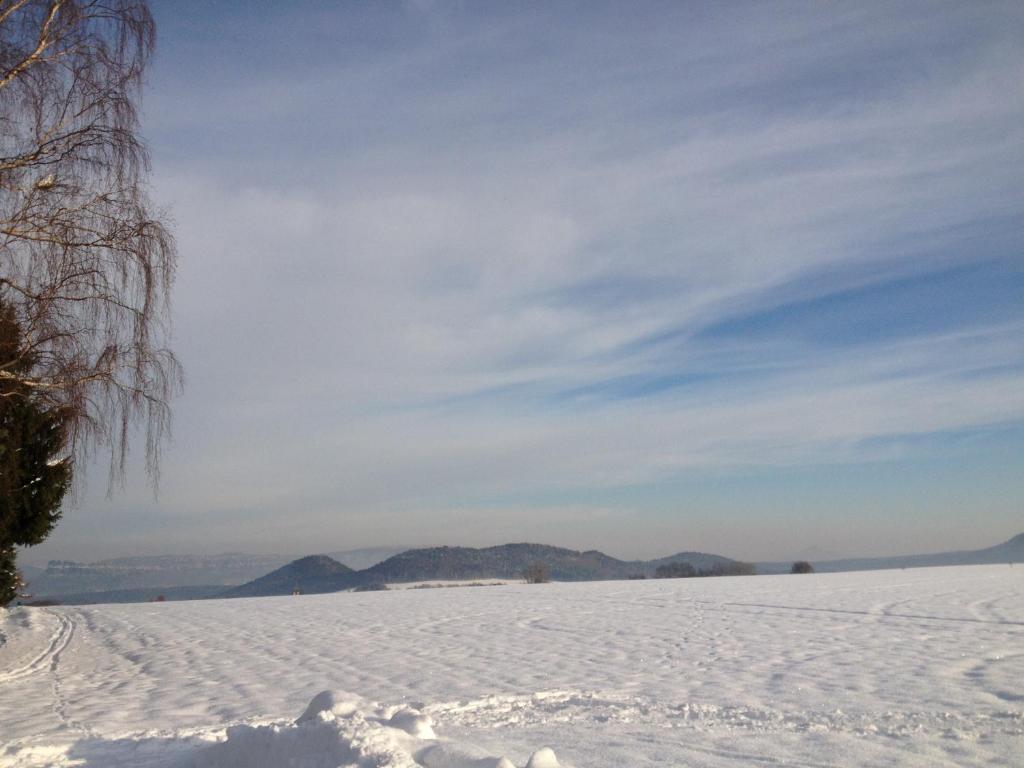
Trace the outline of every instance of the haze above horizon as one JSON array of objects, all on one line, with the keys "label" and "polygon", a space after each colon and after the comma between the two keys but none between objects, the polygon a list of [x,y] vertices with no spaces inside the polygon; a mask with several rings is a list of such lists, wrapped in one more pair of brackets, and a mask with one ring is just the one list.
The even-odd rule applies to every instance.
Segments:
[{"label": "haze above horizon", "polygon": [[909,554],[987,547],[1019,534],[1024,497],[1024,51],[1024,5],[1008,3],[794,5],[663,3],[522,6],[433,2],[327,5],[176,2],[154,2],[160,42],[143,101],[156,198],[173,211],[182,260],[175,296],[175,346],[188,374],[156,501],[137,468],[124,491],[108,499],[101,466],[48,541],[22,555],[27,563],[177,552],[309,553],[375,546],[483,545],[532,540],[634,559],[693,549],[748,560]]}]

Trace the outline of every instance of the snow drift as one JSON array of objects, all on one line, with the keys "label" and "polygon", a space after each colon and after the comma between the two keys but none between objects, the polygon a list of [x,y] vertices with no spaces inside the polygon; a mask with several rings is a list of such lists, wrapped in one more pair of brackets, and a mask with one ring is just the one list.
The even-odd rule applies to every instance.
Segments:
[{"label": "snow drift", "polygon": [[[343,767],[404,768],[516,768],[510,759],[502,756],[492,757],[470,747],[438,741],[430,717],[409,706],[385,707],[365,702],[353,694],[324,691],[315,696],[301,716],[292,724],[255,726],[239,725],[227,728],[225,741],[202,751],[195,760],[195,768],[339,768]],[[560,764],[551,748],[542,748],[533,753],[525,768],[560,768]]]}]

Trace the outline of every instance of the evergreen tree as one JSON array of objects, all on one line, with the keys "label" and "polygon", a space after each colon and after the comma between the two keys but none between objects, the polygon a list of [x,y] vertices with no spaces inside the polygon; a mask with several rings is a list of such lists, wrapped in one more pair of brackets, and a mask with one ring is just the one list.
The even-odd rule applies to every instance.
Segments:
[{"label": "evergreen tree", "polygon": [[[61,514],[60,507],[70,483],[72,470],[70,460],[64,456],[67,438],[67,417],[60,409],[42,407],[31,387],[16,378],[0,380],[0,607],[15,598],[18,587],[18,577],[15,567],[16,546],[28,546],[40,543],[51,531]],[[34,361],[25,354],[21,343],[21,329],[12,309],[0,303],[0,370],[21,374],[31,371]]]}]

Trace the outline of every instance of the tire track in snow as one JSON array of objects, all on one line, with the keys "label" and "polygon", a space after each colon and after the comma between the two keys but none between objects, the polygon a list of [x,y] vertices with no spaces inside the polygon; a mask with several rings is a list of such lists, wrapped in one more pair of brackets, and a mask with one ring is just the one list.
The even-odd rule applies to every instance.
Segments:
[{"label": "tire track in snow", "polygon": [[68,700],[64,694],[61,676],[58,670],[62,654],[69,646],[75,634],[76,623],[67,617],[68,630],[63,641],[50,658],[49,670],[52,674],[52,684],[53,698],[52,711],[66,728],[79,732],[85,735],[95,735],[95,731],[72,718],[68,712]]},{"label": "tire track in snow", "polygon": [[30,676],[49,668],[54,670],[60,655],[69,644],[74,633],[74,622],[67,616],[43,609],[47,615],[55,617],[58,623],[56,628],[50,638],[46,649],[38,656],[25,665],[6,671],[0,672],[0,684],[4,684]]}]

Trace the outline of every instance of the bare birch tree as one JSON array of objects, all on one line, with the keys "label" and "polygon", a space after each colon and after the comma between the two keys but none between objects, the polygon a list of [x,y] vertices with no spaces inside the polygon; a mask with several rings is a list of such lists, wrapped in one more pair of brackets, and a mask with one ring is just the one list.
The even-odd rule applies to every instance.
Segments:
[{"label": "bare birch tree", "polygon": [[66,439],[68,456],[81,457],[98,448],[110,449],[110,482],[121,481],[134,424],[143,425],[147,468],[156,481],[161,447],[169,424],[169,401],[181,385],[181,368],[167,345],[170,295],[177,255],[171,234],[145,193],[149,157],[138,133],[137,97],[155,39],[154,22],[144,0],[0,0],[0,304],[12,308],[21,333],[22,349],[0,368],[0,378],[20,384],[3,390],[9,394],[31,390],[36,401],[70,414]]}]

